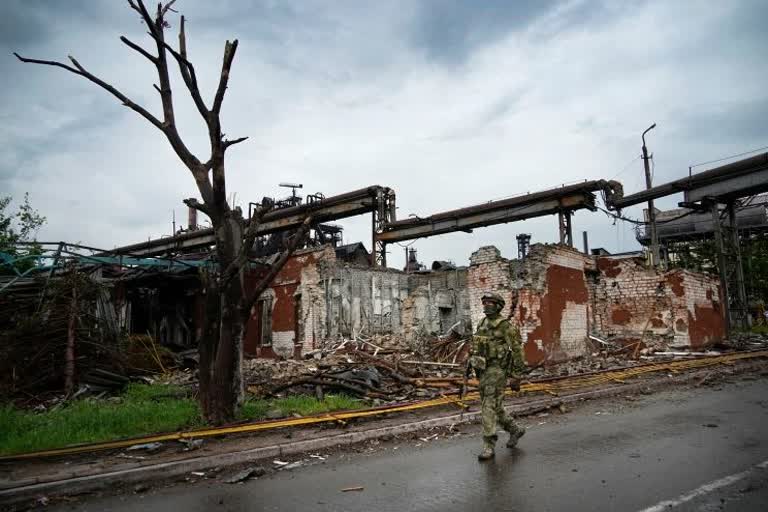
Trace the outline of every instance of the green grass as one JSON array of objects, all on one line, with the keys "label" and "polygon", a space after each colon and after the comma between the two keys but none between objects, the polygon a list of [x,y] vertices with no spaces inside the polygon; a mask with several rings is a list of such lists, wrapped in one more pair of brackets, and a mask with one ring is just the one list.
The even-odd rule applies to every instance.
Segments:
[{"label": "green grass", "polygon": [[97,442],[201,426],[198,404],[191,398],[177,398],[184,393],[180,388],[169,386],[152,386],[130,383],[120,402],[87,399],[77,400],[58,409],[41,412],[35,412],[20,410],[8,405],[0,406],[0,454],[9,454],[61,447],[73,444]]},{"label": "green grass", "polygon": [[[158,433],[189,429],[203,426],[197,401],[184,395],[184,390],[178,386],[130,384],[118,402],[88,399],[77,400],[58,409],[41,412],[21,410],[9,405],[0,405],[0,455],[6,455],[62,447],[74,444],[98,442]],[[266,418],[267,411],[278,408],[285,417],[295,413],[304,416],[331,411],[363,408],[364,402],[341,395],[327,395],[322,402],[313,397],[295,396],[270,400],[250,400],[245,403],[240,414],[241,419],[256,420]]]},{"label": "green grass", "polygon": [[756,325],[751,328],[751,332],[756,334],[767,335],[768,335],[768,325]]},{"label": "green grass", "polygon": [[295,395],[283,398],[268,400],[262,399],[245,401],[241,411],[242,418],[257,420],[266,418],[266,414],[269,410],[278,409],[284,417],[296,414],[303,416],[308,416],[316,414],[341,410],[359,409],[365,407],[365,403],[360,400],[351,398],[345,395],[326,395],[322,402],[313,397],[301,395]]}]

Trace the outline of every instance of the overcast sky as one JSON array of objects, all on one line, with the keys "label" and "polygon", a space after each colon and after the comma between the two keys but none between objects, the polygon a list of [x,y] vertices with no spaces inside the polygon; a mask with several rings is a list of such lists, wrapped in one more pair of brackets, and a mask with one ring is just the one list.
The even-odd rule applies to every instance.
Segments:
[{"label": "overcast sky", "polygon": [[[646,137],[655,161],[655,184],[684,176],[690,165],[768,145],[768,0],[604,2],[426,0],[422,1],[227,1],[179,0],[175,7],[187,16],[188,48],[209,104],[213,94],[226,38],[240,41],[224,106],[222,123],[228,137],[251,137],[228,152],[228,189],[238,205],[289,192],[276,187],[280,181],[304,183],[304,192],[331,195],[374,184],[392,187],[397,193],[399,218],[438,212],[585,179],[620,179],[629,194],[644,188],[640,133],[655,121],[659,126]],[[136,13],[121,1],[4,0],[0,28],[0,103],[0,194],[18,197],[29,191],[33,205],[49,219],[38,239],[76,242],[107,248],[170,234],[173,210],[180,225],[187,224],[183,198],[197,195],[193,179],[155,128],[90,82],[62,70],[17,62],[13,50],[29,57],[64,60],[71,54],[90,70],[160,116],[152,65],[119,41],[120,34],[151,47]],[[557,241],[557,218],[545,218],[415,241],[422,262],[449,258],[463,265],[477,247],[494,243],[508,257],[516,256],[516,233],[531,232],[534,242]],[[588,230],[591,244],[616,252],[637,248],[631,225],[613,222],[601,213],[579,212],[574,219],[575,238],[581,248],[581,230]],[[174,82],[180,131],[203,161],[208,158],[207,134],[177,75]],[[345,242],[362,240],[370,248],[370,218],[345,221]],[[403,248],[392,245],[391,263],[401,266]],[[661,200],[660,207],[674,207],[680,197]],[[179,25],[175,14],[170,18],[173,41]],[[643,215],[637,207],[626,212],[631,217]]]}]

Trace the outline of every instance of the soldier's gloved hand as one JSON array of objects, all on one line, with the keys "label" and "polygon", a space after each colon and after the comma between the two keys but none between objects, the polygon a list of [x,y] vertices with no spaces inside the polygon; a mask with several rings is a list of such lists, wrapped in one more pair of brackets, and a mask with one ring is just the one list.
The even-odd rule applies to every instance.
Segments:
[{"label": "soldier's gloved hand", "polygon": [[475,370],[484,370],[486,367],[486,361],[484,357],[480,356],[471,356],[469,360],[469,366]]},{"label": "soldier's gloved hand", "polygon": [[521,388],[521,380],[520,378],[512,377],[513,378],[509,378],[509,383],[508,381],[509,386],[512,391],[519,392]]}]

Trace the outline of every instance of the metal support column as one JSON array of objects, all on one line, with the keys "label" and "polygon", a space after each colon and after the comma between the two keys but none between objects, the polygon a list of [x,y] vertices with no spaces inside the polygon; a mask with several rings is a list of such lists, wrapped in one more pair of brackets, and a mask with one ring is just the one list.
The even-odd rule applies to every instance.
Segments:
[{"label": "metal support column", "polygon": [[516,237],[518,244],[518,259],[524,259],[528,252],[528,248],[530,244],[531,235],[526,233],[520,233]]},{"label": "metal support column", "polygon": [[558,213],[559,237],[559,243],[563,245],[573,246],[572,225],[571,219],[572,217],[572,212],[568,210],[560,210]]},{"label": "metal support column", "polygon": [[730,239],[729,255],[731,258],[728,278],[730,287],[734,295],[731,299],[732,309],[732,318],[735,327],[743,329],[751,327],[751,318],[749,314],[741,252],[740,245],[740,237],[735,214],[736,209],[734,200],[727,203],[729,237]]},{"label": "metal support column", "polygon": [[558,213],[558,217],[559,239],[559,244],[565,244],[566,234],[565,225],[564,214],[561,209]]},{"label": "metal support column", "polygon": [[372,266],[387,267],[386,254],[386,242],[379,240],[377,234],[382,232],[385,224],[394,221],[396,208],[395,203],[395,197],[393,192],[386,193],[378,189],[375,199],[375,206],[372,212],[372,245],[371,260]]},{"label": "metal support column", "polygon": [[730,333],[731,329],[730,301],[727,283],[725,257],[725,249],[718,205],[715,201],[709,204],[713,222],[715,239],[717,247],[718,259],[718,269],[726,328]]},{"label": "metal support column", "polygon": [[[657,231],[654,201],[652,199],[648,201],[648,219],[650,230],[651,246],[650,250],[651,256],[651,265],[655,267],[661,263],[660,257],[658,236]],[[643,132],[642,137],[643,144],[642,149],[642,160],[643,158],[647,189],[652,188],[652,179],[649,166],[649,158],[647,148],[644,138],[647,132],[656,127],[655,123]]]}]

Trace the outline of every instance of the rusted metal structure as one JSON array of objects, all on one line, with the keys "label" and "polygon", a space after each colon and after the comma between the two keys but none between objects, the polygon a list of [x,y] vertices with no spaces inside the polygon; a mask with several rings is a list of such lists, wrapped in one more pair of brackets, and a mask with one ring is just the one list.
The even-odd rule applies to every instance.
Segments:
[{"label": "rusted metal structure", "polygon": [[[304,204],[275,210],[265,215],[257,235],[265,235],[298,228],[308,215],[312,215],[315,225],[364,214],[371,213],[373,226],[377,228],[394,219],[395,194],[391,189],[376,185],[338,195],[325,198],[317,198]],[[116,248],[111,252],[117,254],[128,254],[144,256],[161,256],[209,248],[214,244],[214,234],[212,228],[206,228],[175,235],[171,237],[159,238]],[[374,261],[380,261],[385,264],[383,253],[379,254],[374,250]]]},{"label": "rusted metal structure", "polygon": [[711,217],[712,231],[718,246],[718,266],[724,302],[729,306],[725,308],[727,325],[731,328],[747,328],[750,322],[741,257],[740,240],[737,212],[741,199],[768,192],[768,153],[762,153],[755,156],[734,162],[642,191],[625,197],[615,196],[606,201],[608,207],[618,210],[633,205],[681,192],[685,195],[679,206],[702,212],[708,212]]},{"label": "rusted metal structure", "polygon": [[[265,215],[258,231],[259,236],[293,229],[300,226],[307,214],[311,214],[316,227],[322,223],[370,213],[372,220],[372,265],[386,267],[386,245],[395,242],[438,235],[458,231],[470,231],[475,228],[517,221],[541,216],[557,214],[560,227],[560,243],[573,246],[571,219],[573,212],[580,209],[595,209],[595,193],[599,192],[610,198],[621,196],[622,190],[621,184],[615,181],[593,180],[514,197],[436,214],[426,218],[413,218],[400,221],[396,220],[396,195],[392,189],[377,185],[330,197],[316,197],[307,203],[275,210]],[[209,248],[214,244],[213,231],[207,228],[115,248],[111,253],[144,256],[169,255]]]},{"label": "rusted metal structure", "polygon": [[557,214],[560,228],[560,243],[573,246],[571,218],[573,212],[582,209],[595,210],[595,192],[601,192],[611,199],[615,196],[621,197],[622,187],[617,181],[595,180],[550,189],[543,191],[439,213],[424,218],[416,217],[388,223],[375,237],[378,242],[384,244],[433,236],[459,231],[470,232],[475,228],[495,225],[549,215]]}]

